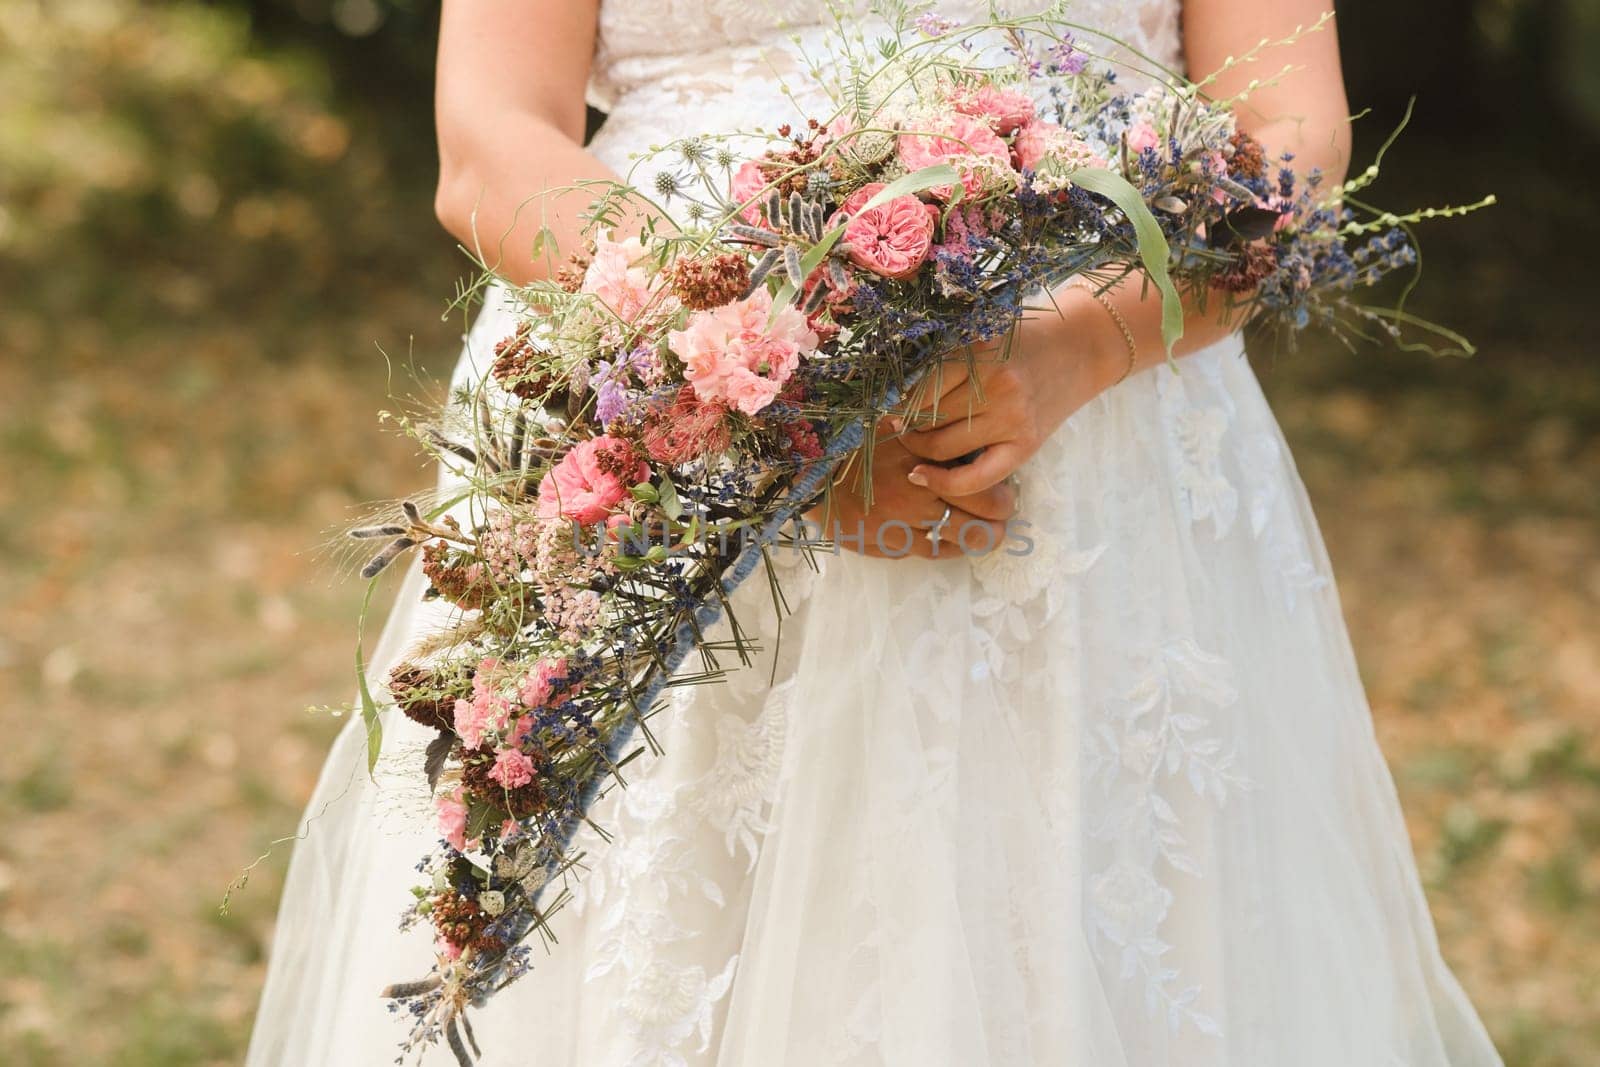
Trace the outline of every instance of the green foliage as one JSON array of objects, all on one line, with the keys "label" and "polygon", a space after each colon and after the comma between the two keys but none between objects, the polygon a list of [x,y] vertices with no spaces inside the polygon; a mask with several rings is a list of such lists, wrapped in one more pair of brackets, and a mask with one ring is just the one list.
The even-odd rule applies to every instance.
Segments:
[{"label": "green foliage", "polygon": [[396,216],[426,222],[415,206],[433,171],[431,140],[420,136],[407,148],[412,158],[403,167],[374,136],[362,111],[339,110],[328,63],[306,50],[260,47],[244,11],[193,2],[142,4],[129,0],[11,0],[0,15],[0,180],[0,284],[27,293],[30,306],[63,312],[92,306],[102,315],[164,313],[185,316],[219,304],[263,298],[263,278],[271,278],[271,297],[291,299],[344,290],[354,296],[417,250],[416,228],[395,227]]}]

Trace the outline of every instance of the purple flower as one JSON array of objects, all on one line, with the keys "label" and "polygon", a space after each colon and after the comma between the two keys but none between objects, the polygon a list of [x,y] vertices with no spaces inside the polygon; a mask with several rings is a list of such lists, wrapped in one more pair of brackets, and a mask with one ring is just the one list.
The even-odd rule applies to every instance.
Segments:
[{"label": "purple flower", "polygon": [[598,386],[596,402],[596,416],[604,427],[608,427],[610,423],[625,410],[628,400],[626,390],[610,379]]},{"label": "purple flower", "polygon": [[927,37],[937,37],[949,32],[957,26],[956,22],[950,19],[941,17],[933,12],[925,12],[917,16],[914,22],[916,28]]},{"label": "purple flower", "polygon": [[1087,57],[1081,52],[1077,50],[1072,35],[1068,33],[1063,35],[1062,39],[1050,49],[1051,66],[1054,73],[1073,75],[1081,74],[1087,65]]},{"label": "purple flower", "polygon": [[627,388],[628,372],[631,366],[647,352],[642,346],[621,355],[614,361],[600,361],[590,381],[596,392],[596,417],[605,428],[626,409],[629,399]]}]

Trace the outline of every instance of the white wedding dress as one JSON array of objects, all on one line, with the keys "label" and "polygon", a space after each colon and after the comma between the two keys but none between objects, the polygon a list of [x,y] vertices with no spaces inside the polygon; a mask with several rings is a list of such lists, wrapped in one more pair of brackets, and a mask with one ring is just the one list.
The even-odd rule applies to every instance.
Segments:
[{"label": "white wedding dress", "polygon": [[[793,611],[778,635],[767,585],[758,575],[738,592],[741,623],[763,637],[764,654],[724,684],[677,689],[655,728],[667,753],[602,802],[596,819],[616,837],[584,840],[591,868],[530,973],[473,1016],[487,1067],[855,1067],[1488,1067],[1501,1062],[1437,948],[1393,787],[1376,742],[1318,530],[1282,438],[1237,339],[1133,377],[1076,413],[1022,473],[1032,553],[931,563],[828,556],[819,573],[779,552]],[[397,932],[418,861],[437,837],[409,778],[365,775],[359,722],[336,742],[292,863],[249,1061],[250,1067],[364,1067],[392,1062],[410,1020],[387,1012],[380,988],[425,974],[431,960],[429,931]],[[819,23],[824,0],[605,0],[592,91],[610,115],[592,150],[621,172],[644,147],[681,135],[803,119],[779,82],[803,80],[785,23]],[[1076,17],[1175,67],[1180,63],[1177,0],[1079,0]],[[375,685],[418,634],[439,623],[413,567],[371,665]],[[510,331],[507,310],[492,300],[469,336],[457,380],[482,375],[492,345]],[[387,745],[413,753],[420,728],[391,715]],[[438,1047],[423,1062],[454,1062]]]}]

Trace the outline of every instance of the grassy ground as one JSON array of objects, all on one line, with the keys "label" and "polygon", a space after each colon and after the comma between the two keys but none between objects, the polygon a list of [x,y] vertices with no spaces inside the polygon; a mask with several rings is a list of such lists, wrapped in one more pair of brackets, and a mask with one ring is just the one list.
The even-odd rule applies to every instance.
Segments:
[{"label": "grassy ground", "polygon": [[[0,596],[0,729],[8,739],[0,786],[9,831],[0,842],[0,1042],[20,1064],[184,1065],[233,1062],[246,1035],[284,855],[269,860],[226,918],[216,906],[225,884],[296,817],[337,720],[300,709],[345,697],[358,590],[317,549],[360,503],[405,491],[427,477],[405,445],[377,429],[389,371],[372,342],[403,352],[413,329],[421,352],[448,353],[452,332],[437,322],[438,272],[378,301],[275,323],[151,323],[136,332],[12,319],[0,372],[0,549],[9,564]],[[1600,694],[1600,501],[1600,384],[1575,385],[1561,368],[1499,358],[1445,365],[1366,352],[1355,358],[1307,351],[1262,367],[1322,515],[1385,745],[1399,780],[1445,947],[1516,1067],[1581,1067],[1600,1052],[1600,756],[1592,726]]]},{"label": "grassy ground", "polygon": [[[409,167],[379,153],[359,120],[329,111],[313,65],[263,65],[234,26],[184,6],[180,25],[120,18],[122,0],[80,0],[81,26],[35,20],[47,5],[14,2],[0,9],[0,151],[41,163],[37,174],[1,170],[0,287],[8,302],[0,327],[0,819],[0,1061],[22,1067],[176,1067],[237,1062],[248,1031],[286,853],[275,853],[224,917],[216,909],[226,885],[296,819],[338,720],[304,708],[346,698],[360,589],[318,549],[362,504],[408,491],[430,477],[408,447],[377,426],[389,388],[410,389],[411,370],[391,371],[377,344],[403,362],[414,337],[424,383],[447,371],[459,327],[438,322],[456,265],[427,224],[426,192]],[[1315,350],[1259,363],[1324,523],[1385,749],[1395,770],[1444,946],[1513,1067],[1585,1067],[1600,1060],[1600,484],[1600,384],[1574,287],[1518,285],[1567,221],[1517,208],[1492,225],[1429,245],[1461,299],[1431,309],[1489,342],[1475,362]],[[197,51],[152,85],[148,58],[191,38]],[[1525,205],[1552,203],[1561,183],[1530,176],[1519,190]],[[1473,173],[1415,145],[1409,156],[1444,173]],[[8,33],[34,47],[7,51]]]}]

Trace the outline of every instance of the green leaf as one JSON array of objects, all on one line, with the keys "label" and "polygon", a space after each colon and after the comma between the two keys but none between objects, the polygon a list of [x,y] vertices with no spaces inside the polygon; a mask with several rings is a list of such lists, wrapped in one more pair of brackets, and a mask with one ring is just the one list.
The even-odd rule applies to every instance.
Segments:
[{"label": "green leaf", "polygon": [[1140,259],[1146,272],[1162,296],[1162,336],[1168,357],[1184,332],[1182,303],[1169,272],[1168,263],[1171,251],[1165,235],[1155,217],[1136,188],[1124,178],[1108,170],[1096,168],[1074,170],[1069,177],[1072,182],[1090,192],[1105,197],[1122,210],[1134,226]]},{"label": "green leaf", "polygon": [[531,251],[531,257],[536,259],[547,252],[552,255],[558,254],[557,242],[553,231],[547,226],[541,226],[535,236]]},{"label": "green leaf", "polygon": [[382,731],[378,708],[368,686],[362,636],[365,622],[378,579],[374,578],[369,583],[359,615],[355,667],[363,720],[367,736],[367,767],[370,775],[374,770],[381,751]]},{"label": "green leaf", "polygon": [[655,487],[646,481],[630,487],[629,491],[633,498],[639,501],[647,503],[655,503],[659,498],[659,494]]},{"label": "green leaf", "polygon": [[889,183],[862,206],[864,211],[901,196],[912,194],[943,185],[954,185],[960,181],[960,174],[955,166],[948,164],[939,164],[922,168],[907,174]]},{"label": "green leaf", "polygon": [[468,840],[480,838],[500,820],[502,813],[489,804],[475,801],[469,804],[466,832]]},{"label": "green leaf", "polygon": [[659,494],[660,505],[667,518],[675,521],[683,515],[683,508],[675,487],[668,477],[663,476],[658,490]]}]

